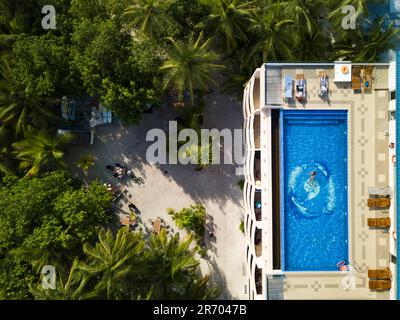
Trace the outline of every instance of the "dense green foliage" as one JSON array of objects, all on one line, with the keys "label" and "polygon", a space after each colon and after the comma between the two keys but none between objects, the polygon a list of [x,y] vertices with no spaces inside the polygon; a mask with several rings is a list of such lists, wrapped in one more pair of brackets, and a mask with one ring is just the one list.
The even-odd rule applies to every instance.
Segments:
[{"label": "dense green foliage", "polygon": [[[151,106],[160,107],[168,96],[193,105],[195,100],[202,97],[212,84],[217,85],[213,80],[215,72],[223,72],[226,80],[221,89],[241,96],[243,86],[254,71],[262,62],[275,60],[294,61],[331,61],[343,59],[359,62],[379,61],[382,54],[399,42],[398,30],[392,26],[384,27],[383,20],[369,22],[368,4],[379,0],[331,0],[253,0],[119,0],[56,0],[52,2],[56,9],[56,30],[44,30],[41,26],[41,9],[46,0],[0,0],[0,142],[3,136],[11,137],[0,150],[0,172],[16,169],[11,143],[23,139],[29,127],[54,130],[57,126],[60,100],[61,96],[94,96],[106,105],[124,122],[135,123],[139,121],[143,112]],[[355,5],[357,18],[356,29],[345,30],[341,25],[344,15],[341,10],[345,5]],[[26,174],[25,166],[22,166],[22,174]]]},{"label": "dense green foliage", "polygon": [[74,31],[72,35],[73,49],[73,57],[71,63],[73,68],[77,70],[89,95],[101,97],[105,105],[109,107],[123,120],[127,122],[137,122],[147,103],[158,104],[161,94],[161,77],[158,68],[163,58],[161,50],[150,39],[144,36],[137,39],[133,38],[128,31],[122,32],[123,27],[120,19],[99,18],[93,20],[81,13],[74,25]]},{"label": "dense green foliage", "polygon": [[64,58],[69,56],[69,47],[65,45],[62,38],[50,33],[40,36],[19,35],[14,45],[13,50],[16,64],[13,73],[16,84],[25,88],[25,94],[37,96],[61,96],[65,94],[74,94],[76,89],[74,85],[75,79],[71,78],[72,75],[69,69],[68,59]]},{"label": "dense green foliage", "polygon": [[80,255],[82,243],[94,240],[99,228],[113,221],[113,215],[108,210],[111,200],[111,196],[103,186],[95,182],[84,188],[66,172],[56,171],[42,176],[30,179],[26,178],[19,179],[14,176],[6,176],[0,185],[0,285],[11,298],[23,298],[28,297],[27,279],[33,277],[34,273],[32,268],[21,261],[30,261],[36,270],[48,262],[57,263],[67,263],[72,255]]},{"label": "dense green foliage", "polygon": [[59,269],[55,290],[44,290],[40,283],[32,284],[31,291],[35,299],[174,299],[208,299],[215,298],[219,292],[215,287],[208,285],[208,276],[204,277],[200,275],[198,267],[199,263],[194,257],[194,252],[190,248],[192,241],[191,236],[181,240],[178,234],[169,239],[164,231],[158,236],[154,235],[145,240],[142,233],[133,233],[125,228],[121,228],[115,236],[110,230],[101,230],[98,235],[98,240],[94,246],[87,243],[83,246],[84,255],[81,260],[75,259],[69,270]]},{"label": "dense green foliage", "polygon": [[[142,232],[133,232],[123,227],[114,235],[112,231],[103,231],[105,227],[115,225],[115,214],[110,210],[111,196],[104,186],[96,182],[83,186],[64,171],[55,171],[35,178],[18,178],[14,176],[6,176],[0,185],[0,290],[3,298],[10,299],[159,299],[198,299],[215,298],[219,293],[209,282],[208,276],[202,277],[199,270],[199,262],[195,257],[191,236],[181,240],[178,234],[168,238],[165,232],[145,238]],[[41,284],[41,272],[43,265],[55,265],[57,274],[55,290],[45,290]],[[204,212],[204,208],[199,208],[197,212]]]}]

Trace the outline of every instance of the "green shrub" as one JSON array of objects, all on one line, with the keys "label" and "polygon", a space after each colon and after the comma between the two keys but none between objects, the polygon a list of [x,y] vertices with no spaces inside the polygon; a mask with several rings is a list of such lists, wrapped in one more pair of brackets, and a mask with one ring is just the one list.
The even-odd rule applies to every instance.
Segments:
[{"label": "green shrub", "polygon": [[244,226],[244,222],[242,219],[239,226],[240,231],[244,234],[245,233]]},{"label": "green shrub", "polygon": [[197,245],[196,248],[197,253],[203,258],[205,258],[207,255],[207,250],[200,245]]},{"label": "green shrub", "polygon": [[205,228],[206,210],[204,206],[200,204],[195,204],[197,205],[192,205],[188,208],[184,208],[179,211],[169,208],[167,209],[167,213],[171,216],[173,220],[179,228],[184,229],[190,232],[193,232],[195,236],[198,240],[202,239],[204,234]]},{"label": "green shrub", "polygon": [[244,184],[245,180],[243,179],[242,179],[238,181],[237,184],[242,191],[244,187]]}]

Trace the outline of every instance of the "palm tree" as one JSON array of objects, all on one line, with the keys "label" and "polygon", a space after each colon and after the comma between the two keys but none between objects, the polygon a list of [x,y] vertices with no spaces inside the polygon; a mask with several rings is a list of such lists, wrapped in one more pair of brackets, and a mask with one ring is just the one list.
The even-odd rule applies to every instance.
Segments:
[{"label": "palm tree", "polygon": [[14,34],[26,32],[29,32],[29,22],[31,22],[32,14],[37,7],[34,2],[19,1],[11,0],[0,0],[0,31],[9,34]]},{"label": "palm tree", "polygon": [[185,296],[183,297],[184,299],[193,300],[208,300],[217,298],[220,294],[220,290],[217,287],[210,285],[210,277],[211,276],[207,275],[203,277],[200,277],[196,280],[190,283],[187,288]]},{"label": "palm tree", "polygon": [[297,27],[305,28],[308,33],[312,33],[315,28],[318,28],[317,24],[313,17],[312,12],[313,7],[320,1],[312,0],[291,0],[289,1],[280,1],[277,3],[271,4],[271,7],[276,6],[280,6],[285,9],[289,17],[295,21]]},{"label": "palm tree", "polygon": [[328,8],[330,6],[331,12],[325,17],[332,22],[334,26],[340,26],[343,18],[344,18],[344,14],[342,13],[342,9],[346,6],[353,6],[355,9],[355,18],[358,19],[363,16],[368,16],[369,12],[368,11],[368,3],[371,0],[344,0],[342,1],[332,0],[328,2]]},{"label": "palm tree", "polygon": [[94,157],[92,154],[88,154],[86,155],[81,155],[79,160],[77,163],[77,167],[82,169],[83,173],[87,178],[88,172],[89,168],[94,165],[95,158]]},{"label": "palm tree", "polygon": [[0,27],[1,25],[4,29],[8,25],[11,19],[12,15],[9,2],[8,0],[0,0]]},{"label": "palm tree", "polygon": [[95,293],[88,291],[89,289],[88,283],[89,277],[78,268],[80,261],[76,258],[73,262],[69,270],[64,270],[61,268],[57,268],[56,271],[57,276],[56,281],[56,288],[51,290],[43,288],[42,283],[29,284],[29,288],[31,293],[36,300],[75,300],[84,299],[88,294],[95,298]]},{"label": "palm tree", "polygon": [[12,7],[14,4],[9,2],[11,0],[0,0],[0,57],[4,55],[9,54],[12,50],[11,43],[16,40],[16,34],[12,33],[19,27],[15,23],[16,19],[12,17],[16,16]]},{"label": "palm tree", "polygon": [[17,38],[17,36],[15,35],[4,34],[0,34],[0,58],[5,57],[3,56],[8,56],[8,58],[9,60],[12,55],[12,47]]},{"label": "palm tree", "polygon": [[166,71],[164,90],[170,86],[177,90],[180,98],[182,98],[185,91],[189,92],[191,104],[193,105],[194,94],[194,90],[199,90],[203,92],[207,90],[209,82],[216,83],[211,77],[211,73],[216,70],[223,68],[223,66],[215,63],[219,58],[217,54],[209,49],[210,42],[211,38],[202,43],[201,43],[202,37],[201,33],[195,42],[192,35],[187,43],[185,43],[169,38],[172,45],[169,55],[169,58],[160,69]]},{"label": "palm tree", "polygon": [[37,247],[28,247],[23,245],[19,247],[11,250],[10,250],[9,254],[14,257],[22,261],[30,263],[34,272],[40,274],[42,268],[46,265],[51,265],[59,267],[59,266],[63,265],[63,259],[62,255],[59,250],[43,250],[43,248]]},{"label": "palm tree", "polygon": [[24,88],[15,82],[12,75],[12,60],[7,56],[3,56],[0,60],[0,121],[5,125],[11,125],[15,127],[15,131],[17,135],[23,134],[32,123],[33,126],[48,125],[49,120],[54,120],[58,118],[49,109],[50,104],[49,99],[32,95],[26,93]]},{"label": "palm tree", "polygon": [[161,34],[170,26],[175,24],[174,20],[167,14],[167,10],[168,6],[171,2],[170,0],[134,0],[134,3],[125,10],[124,15],[129,15],[131,18],[134,26],[140,28],[140,30],[150,36],[157,36]]},{"label": "palm tree", "polygon": [[296,47],[296,38],[292,26],[295,22],[294,20],[287,17],[282,6],[272,6],[265,9],[259,14],[252,19],[251,31],[256,35],[258,35],[258,39],[248,55],[248,61],[252,60],[254,55],[261,55],[264,62],[272,60],[274,61],[281,60],[295,60],[294,50],[292,49]]},{"label": "palm tree", "polygon": [[237,50],[231,55],[224,60],[224,64],[226,65],[226,69],[221,73],[227,78],[224,82],[221,87],[223,93],[235,94],[240,101],[242,98],[244,88],[254,72],[254,70],[260,66],[263,61],[260,55],[255,54],[249,57],[249,50],[246,46]]},{"label": "palm tree", "polygon": [[10,158],[9,142],[10,140],[9,136],[8,131],[4,126],[0,126],[0,173],[7,174],[11,174],[14,172],[9,168],[11,167]]},{"label": "palm tree", "polygon": [[203,2],[211,7],[211,14],[206,19],[206,20],[198,25],[203,29],[211,25],[214,31],[212,32],[217,34],[222,43],[222,48],[230,53],[239,47],[239,42],[246,43],[248,42],[248,38],[246,32],[252,11],[253,2],[249,2],[238,0],[203,0]]},{"label": "palm tree", "polygon": [[43,131],[39,131],[31,130],[26,134],[25,139],[14,143],[12,145],[15,150],[13,153],[17,159],[21,160],[20,168],[24,169],[29,167],[29,169],[26,175],[29,176],[36,175],[42,166],[55,163],[65,167],[65,165],[62,160],[64,153],[63,149],[66,143],[70,141],[72,137],[69,135],[60,135],[50,136]]},{"label": "palm tree", "polygon": [[223,93],[230,94],[235,94],[237,99],[241,99],[243,95],[243,91],[248,81],[251,77],[252,73],[248,74],[244,72],[241,70],[231,70],[231,72],[227,72],[225,75],[229,78],[222,84],[221,88],[221,92]]},{"label": "palm tree", "polygon": [[101,230],[98,235],[98,242],[93,246],[87,243],[84,245],[83,250],[87,257],[87,262],[79,264],[78,269],[86,273],[89,277],[94,279],[95,283],[93,291],[85,296],[87,299],[93,297],[93,295],[102,296],[108,299],[116,299],[129,297],[131,293],[129,289],[135,284],[133,283],[128,283],[133,274],[141,271],[140,265],[142,259],[140,255],[144,246],[143,242],[142,235],[137,233],[134,234],[124,227],[119,230],[115,237],[110,230]]},{"label": "palm tree", "polygon": [[7,161],[6,155],[7,155],[6,149],[5,148],[1,148],[3,149],[0,149],[0,172],[4,174],[12,174],[13,172],[7,165],[5,162]]},{"label": "palm tree", "polygon": [[191,234],[182,240],[179,239],[179,234],[175,234],[172,238],[168,238],[164,229],[159,235],[151,235],[148,243],[148,247],[146,251],[146,258],[148,274],[147,282],[150,283],[154,293],[154,298],[159,299],[171,299],[178,298],[185,295],[188,284],[193,282],[197,277],[197,269],[199,265],[199,261],[195,257],[195,251],[189,248],[193,242],[193,237]]},{"label": "palm tree", "polygon": [[372,22],[368,31],[363,31],[360,26],[355,30],[349,30],[350,32],[348,37],[334,44],[334,48],[337,55],[337,59],[339,58],[356,62],[375,62],[380,60],[380,56],[382,52],[385,52],[390,49],[394,49],[400,40],[400,32],[397,28],[393,27],[393,21],[386,29],[383,27],[384,23],[384,18],[379,18]]},{"label": "palm tree", "polygon": [[332,60],[330,53],[330,51],[326,48],[330,46],[330,39],[326,35],[316,28],[309,33],[308,31],[303,33],[301,36],[301,41],[298,42],[297,49],[297,57],[299,61],[323,61]]}]

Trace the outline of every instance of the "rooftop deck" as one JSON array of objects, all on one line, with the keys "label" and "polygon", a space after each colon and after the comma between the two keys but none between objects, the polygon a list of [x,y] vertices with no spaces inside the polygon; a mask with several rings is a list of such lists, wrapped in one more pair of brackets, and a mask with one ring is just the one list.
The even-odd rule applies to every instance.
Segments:
[{"label": "rooftop deck", "polygon": [[[397,95],[400,91],[400,51],[397,52],[396,67],[396,89]],[[399,230],[400,226],[400,197],[396,196],[396,219],[397,217],[396,224],[396,230]],[[396,154],[399,154],[400,150],[399,142],[400,140],[400,122],[398,119],[396,122]],[[396,190],[399,190],[400,186],[400,167],[397,165],[395,169],[396,185]],[[397,119],[400,112],[400,99],[396,99],[396,109]],[[397,285],[399,285],[400,279],[400,268],[397,267],[396,274]],[[400,301],[400,291],[397,286],[396,298]],[[396,256],[399,256],[400,252],[400,247],[397,246]]]},{"label": "rooftop deck", "polygon": [[[283,108],[292,109],[348,109],[349,157],[349,258],[351,265],[356,266],[358,271],[355,275],[344,272],[298,272],[286,273],[284,292],[284,299],[347,299],[388,299],[390,295],[389,291],[379,292],[369,290],[367,272],[368,268],[384,268],[389,266],[389,253],[390,233],[385,233],[379,230],[370,229],[367,225],[367,219],[373,217],[384,217],[388,215],[387,210],[372,210],[367,207],[368,187],[389,185],[388,176],[389,163],[388,158],[388,138],[385,133],[388,122],[388,66],[382,65],[374,66],[372,74],[372,90],[366,91],[354,91],[351,83],[334,83],[334,69],[333,65],[304,67],[300,65],[286,66],[282,66],[282,77],[289,74],[295,79],[297,74],[303,74],[307,84],[307,99],[301,103],[294,100],[288,103],[282,102]],[[327,72],[329,80],[329,95],[324,99],[318,96],[319,86],[319,75],[321,71]],[[348,289],[343,285],[346,276],[355,279],[355,288]]]}]

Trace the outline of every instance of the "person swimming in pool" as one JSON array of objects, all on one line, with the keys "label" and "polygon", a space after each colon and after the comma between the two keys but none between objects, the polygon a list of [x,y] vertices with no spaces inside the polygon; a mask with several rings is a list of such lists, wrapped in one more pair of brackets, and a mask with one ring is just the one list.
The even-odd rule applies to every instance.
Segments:
[{"label": "person swimming in pool", "polygon": [[311,172],[310,173],[309,183],[311,186],[315,186],[315,178],[317,174],[318,173],[315,170]]}]

